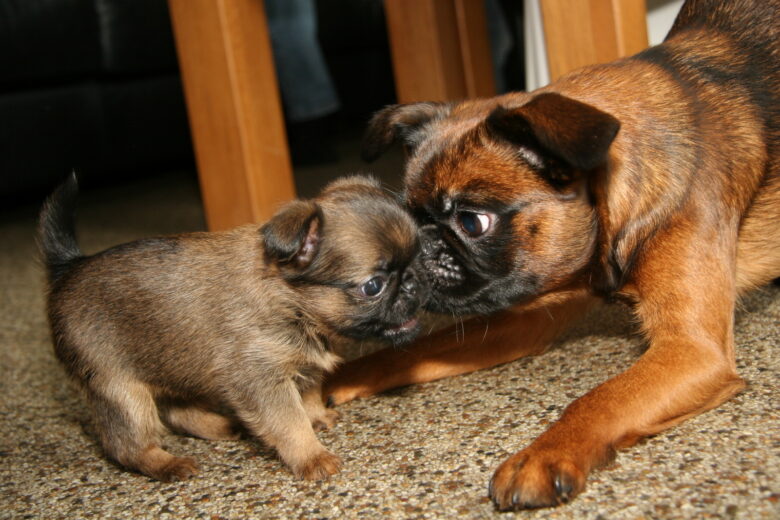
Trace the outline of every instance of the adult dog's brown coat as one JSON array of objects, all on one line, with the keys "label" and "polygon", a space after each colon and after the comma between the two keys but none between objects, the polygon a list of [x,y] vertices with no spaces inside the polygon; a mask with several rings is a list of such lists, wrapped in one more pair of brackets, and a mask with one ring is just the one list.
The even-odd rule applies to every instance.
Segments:
[{"label": "adult dog's brown coat", "polygon": [[463,373],[544,351],[550,341],[592,302],[605,297],[630,302],[650,345],[634,366],[577,399],[543,435],[499,466],[489,492],[500,509],[548,506],[565,502],[583,489],[587,475],[618,449],[722,403],[744,387],[735,367],[733,325],[735,304],[740,294],[780,276],[780,2],[773,0],[688,0],[664,43],[626,59],[581,69],[540,90],[454,104],[426,103],[389,107],[376,115],[369,129],[366,152],[373,157],[400,137],[411,150],[406,169],[406,199],[429,235],[423,247],[433,279],[432,299],[440,310],[469,313],[513,307],[493,316],[485,339],[483,327],[472,327],[457,346],[448,333],[430,336],[409,352],[383,351],[345,366],[328,384],[336,403],[401,385]]}]

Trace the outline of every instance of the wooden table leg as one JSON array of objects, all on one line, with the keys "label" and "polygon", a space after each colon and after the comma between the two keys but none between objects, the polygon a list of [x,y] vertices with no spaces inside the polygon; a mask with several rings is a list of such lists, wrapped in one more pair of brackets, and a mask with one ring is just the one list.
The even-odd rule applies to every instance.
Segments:
[{"label": "wooden table leg", "polygon": [[295,192],[282,111],[264,8],[262,0],[169,0],[169,4],[187,105],[208,227],[212,230],[227,229],[243,223],[263,221],[270,217],[281,203],[294,197]]},{"label": "wooden table leg", "polygon": [[648,43],[645,0],[539,0],[543,21],[547,54],[551,81],[556,79],[567,72],[586,65],[611,61],[638,52],[647,47]]},{"label": "wooden table leg", "polygon": [[492,63],[487,32],[484,4],[476,0],[384,0],[398,102],[405,103],[419,101],[447,101],[494,95],[495,91]]}]

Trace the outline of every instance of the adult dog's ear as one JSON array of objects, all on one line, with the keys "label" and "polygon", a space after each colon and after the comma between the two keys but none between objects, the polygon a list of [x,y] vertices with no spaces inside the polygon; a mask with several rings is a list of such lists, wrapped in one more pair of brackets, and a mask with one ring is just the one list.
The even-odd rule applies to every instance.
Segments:
[{"label": "adult dog's ear", "polygon": [[401,139],[408,149],[412,149],[421,141],[420,129],[429,121],[446,117],[452,108],[452,104],[436,102],[422,102],[409,104],[388,106],[374,114],[369,123],[363,140],[362,151],[362,158],[369,162],[375,160],[396,141]]},{"label": "adult dog's ear", "polygon": [[322,226],[322,212],[318,205],[312,201],[295,200],[287,204],[266,223],[261,228],[265,255],[267,260],[274,262],[281,266],[287,266],[300,270],[310,265],[319,250]]},{"label": "adult dog's ear", "polygon": [[499,107],[493,111],[487,120],[487,127],[491,132],[523,149],[524,154],[533,167],[536,159],[540,166],[544,164],[546,155],[550,154],[575,169],[583,171],[591,170],[606,162],[609,148],[620,127],[619,121],[612,116],[594,107],[556,93],[545,93],[537,96],[523,106],[513,109]]}]

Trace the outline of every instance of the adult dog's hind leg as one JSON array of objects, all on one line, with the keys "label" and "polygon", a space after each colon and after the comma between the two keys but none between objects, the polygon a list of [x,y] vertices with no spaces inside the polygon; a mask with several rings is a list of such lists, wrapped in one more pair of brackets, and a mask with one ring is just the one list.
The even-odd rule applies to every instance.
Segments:
[{"label": "adult dog's hind leg", "polygon": [[780,173],[764,186],[751,205],[742,223],[739,233],[736,270],[737,274],[737,291],[741,293],[773,281],[780,286],[780,236]]}]

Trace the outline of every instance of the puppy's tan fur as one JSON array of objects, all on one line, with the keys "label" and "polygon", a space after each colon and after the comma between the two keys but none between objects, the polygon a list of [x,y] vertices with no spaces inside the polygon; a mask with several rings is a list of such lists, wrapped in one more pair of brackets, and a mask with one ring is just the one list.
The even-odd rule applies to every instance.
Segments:
[{"label": "puppy's tan fur", "polygon": [[[227,232],[199,233],[139,240],[85,258],[77,248],[70,220],[75,198],[75,180],[71,179],[46,203],[41,216],[41,241],[50,279],[48,307],[56,354],[72,377],[79,382],[92,409],[102,445],[109,456],[125,466],[161,480],[184,479],[198,471],[193,459],[171,455],[159,445],[164,423],[175,430],[208,439],[235,439],[236,421],[273,448],[298,477],[321,479],[338,471],[341,461],[319,443],[313,429],[332,426],[337,414],[324,408],[318,389],[322,373],[333,370],[340,358],[330,349],[330,341],[348,336],[399,335],[398,325],[410,320],[418,308],[420,294],[414,290],[400,290],[393,277],[406,279],[406,289],[415,284],[416,227],[404,210],[371,179],[356,177],[330,184],[316,200],[291,202],[263,226],[246,225]],[[387,290],[370,297],[361,293],[362,284],[380,270],[387,279]]]}]

